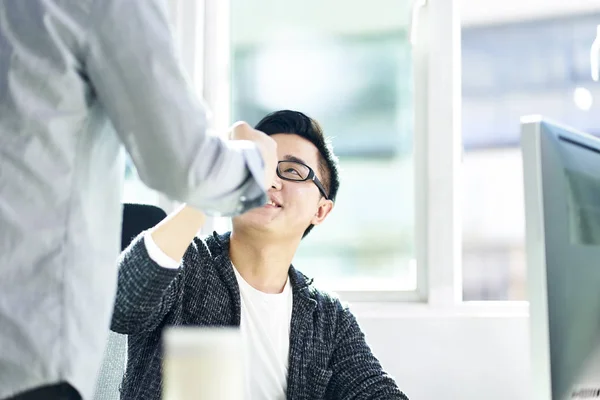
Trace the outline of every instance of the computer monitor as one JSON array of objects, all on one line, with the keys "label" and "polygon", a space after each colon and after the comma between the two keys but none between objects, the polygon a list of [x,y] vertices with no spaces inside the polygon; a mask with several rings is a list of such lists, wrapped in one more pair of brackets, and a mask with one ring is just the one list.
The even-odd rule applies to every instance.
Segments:
[{"label": "computer monitor", "polygon": [[600,140],[592,136],[535,116],[521,118],[521,136],[524,176],[528,281],[528,292],[530,303],[530,323],[533,384],[533,399],[538,400],[555,400],[600,398],[600,302]]}]

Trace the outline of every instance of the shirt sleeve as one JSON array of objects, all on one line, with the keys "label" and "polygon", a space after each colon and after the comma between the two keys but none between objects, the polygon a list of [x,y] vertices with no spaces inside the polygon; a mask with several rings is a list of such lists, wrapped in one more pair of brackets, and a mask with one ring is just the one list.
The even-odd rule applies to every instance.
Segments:
[{"label": "shirt sleeve", "polygon": [[239,214],[266,203],[263,160],[257,147],[251,141],[229,141],[210,134],[207,128],[207,110],[192,90],[177,56],[167,16],[166,2],[159,0],[95,0],[86,29],[82,73],[89,80],[99,107],[104,109],[129,153],[142,181],[151,188],[161,191],[171,198],[191,205],[210,215],[230,216]]},{"label": "shirt sleeve", "polygon": [[154,261],[148,253],[143,235],[141,233],[120,256],[118,260],[119,268],[115,301],[111,323],[111,329],[116,332],[129,335],[141,332],[149,332],[155,330],[161,323],[166,315],[181,302],[180,290],[182,277],[178,277],[183,269],[165,268]]}]

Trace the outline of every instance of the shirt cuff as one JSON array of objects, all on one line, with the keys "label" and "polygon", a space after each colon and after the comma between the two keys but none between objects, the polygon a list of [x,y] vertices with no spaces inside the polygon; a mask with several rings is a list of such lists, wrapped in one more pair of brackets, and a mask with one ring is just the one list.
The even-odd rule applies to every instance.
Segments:
[{"label": "shirt cuff", "polygon": [[[233,140],[227,142],[227,146],[238,153],[239,157],[235,158],[235,163],[238,168],[243,166],[245,170],[245,179],[241,180],[235,179],[241,183],[238,186],[233,188],[227,193],[218,197],[204,199],[202,204],[192,202],[195,196],[190,197],[187,203],[196,208],[203,211],[207,216],[216,217],[232,217],[242,214],[251,209],[262,206],[267,203],[267,196],[264,187],[264,163],[260,152],[258,148],[253,142],[245,140]],[[233,171],[233,164],[229,166],[230,171]],[[236,164],[241,161],[241,165]],[[224,179],[228,177],[221,177]]]},{"label": "shirt cuff", "polygon": [[171,269],[175,269],[179,268],[180,262],[176,261],[164,253],[160,248],[155,242],[152,237],[150,231],[147,231],[144,235],[144,243],[148,254],[153,261],[160,266],[164,268]]}]

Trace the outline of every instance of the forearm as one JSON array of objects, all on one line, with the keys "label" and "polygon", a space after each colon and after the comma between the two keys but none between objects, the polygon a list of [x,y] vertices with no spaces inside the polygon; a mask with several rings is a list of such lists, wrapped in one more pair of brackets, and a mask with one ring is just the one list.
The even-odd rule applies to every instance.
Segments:
[{"label": "forearm", "polygon": [[205,222],[205,215],[199,211],[186,205],[183,205],[150,230],[150,233],[154,242],[165,255],[176,261],[180,261],[188,248],[193,239]]},{"label": "forearm", "polygon": [[[119,262],[119,271],[117,295],[112,325],[113,330],[122,333],[130,333],[141,330],[148,329],[158,323],[177,299],[177,295],[173,282],[179,271],[177,267],[193,239],[205,221],[205,217],[203,213],[185,205],[184,204],[158,224],[139,237],[123,252]],[[167,259],[167,266],[160,261]]]}]

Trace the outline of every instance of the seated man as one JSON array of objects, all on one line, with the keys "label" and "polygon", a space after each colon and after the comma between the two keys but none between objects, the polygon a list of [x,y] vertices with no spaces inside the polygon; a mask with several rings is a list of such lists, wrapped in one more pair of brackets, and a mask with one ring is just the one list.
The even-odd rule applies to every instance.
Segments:
[{"label": "seated man", "polygon": [[117,296],[112,325],[114,331],[129,335],[129,359],[122,387],[122,399],[159,399],[161,392],[161,335],[164,327],[175,325],[216,326],[240,326],[245,347],[246,375],[247,380],[245,398],[254,400],[273,399],[407,399],[371,352],[354,316],[338,299],[316,288],[308,278],[290,265],[302,238],[314,227],[323,222],[332,209],[339,185],[337,161],[317,122],[299,112],[279,111],[265,117],[255,128],[270,135],[277,143],[279,159],[276,176],[269,191],[269,204],[234,218],[232,232],[222,235],[214,234],[203,239],[195,237],[205,219],[201,213],[184,206],[135,240],[121,256]]}]

